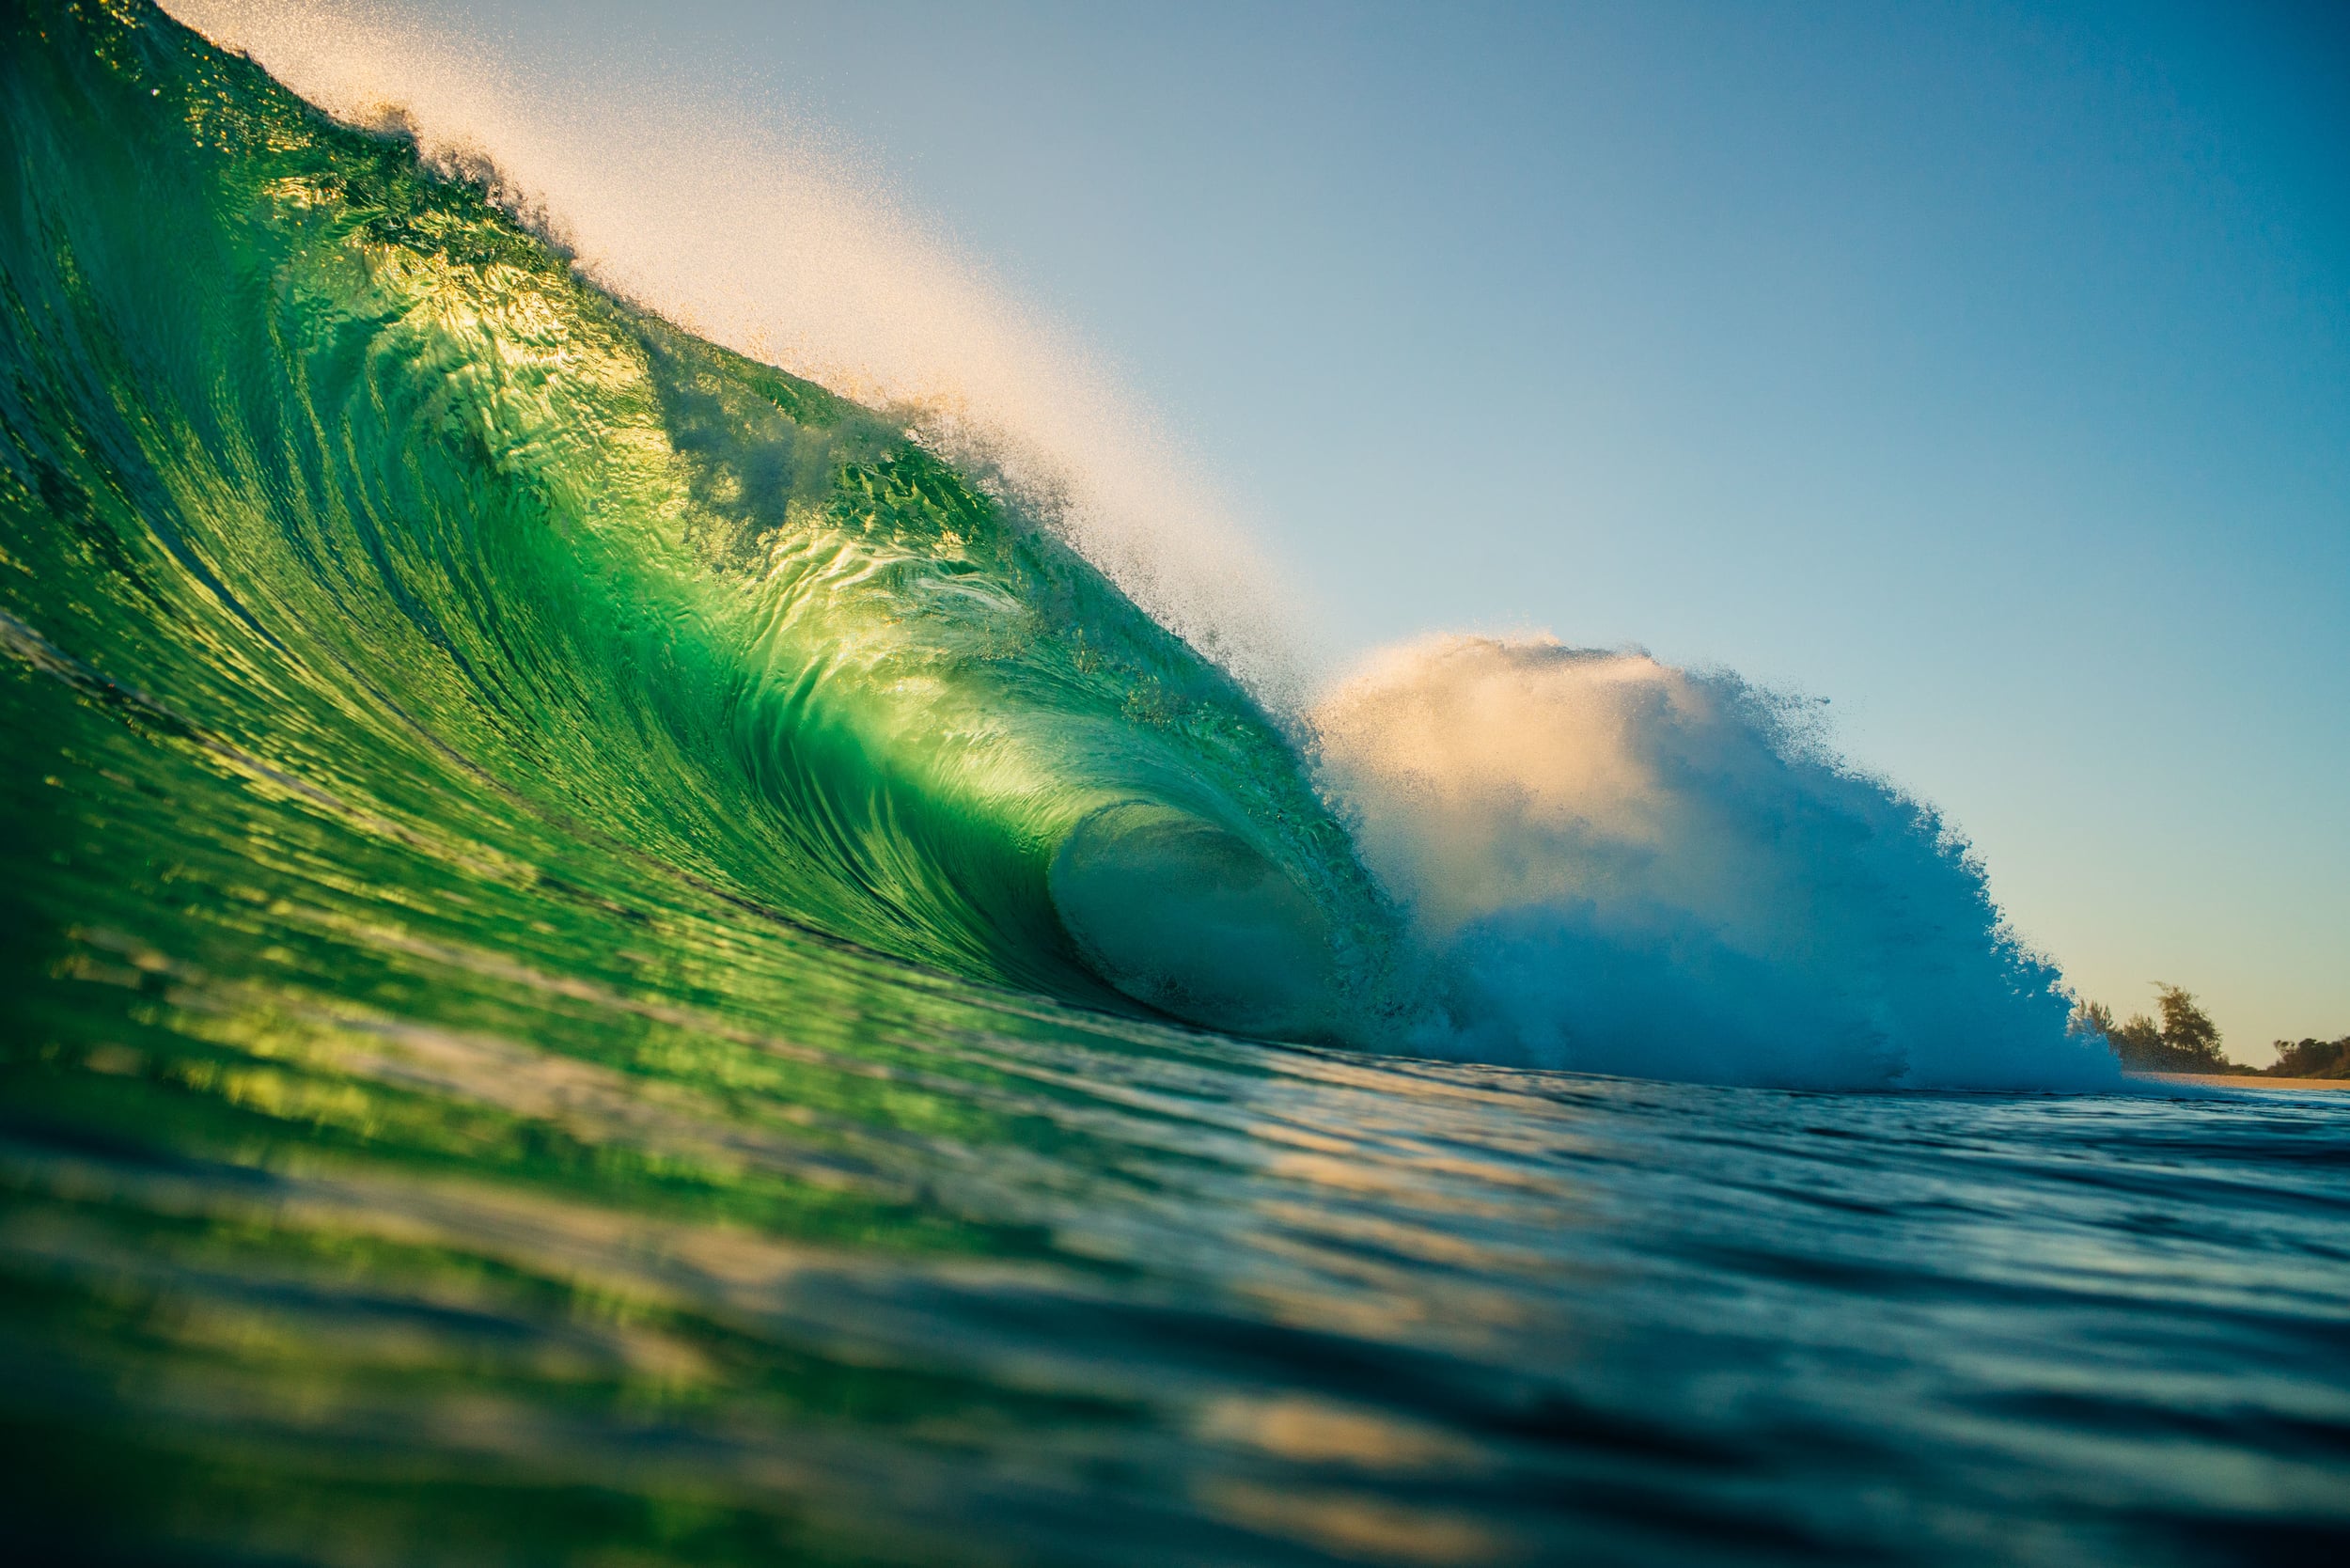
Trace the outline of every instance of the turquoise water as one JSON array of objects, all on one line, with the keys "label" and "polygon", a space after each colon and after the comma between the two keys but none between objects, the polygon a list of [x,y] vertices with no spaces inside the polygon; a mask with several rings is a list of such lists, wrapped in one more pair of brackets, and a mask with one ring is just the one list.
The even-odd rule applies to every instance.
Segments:
[{"label": "turquoise water", "polygon": [[[2333,1098],[1798,1093],[1413,1058],[1460,1000],[1314,783],[1308,743],[996,493],[882,416],[616,303],[404,141],[342,128],[141,5],[0,5],[0,1484],[17,1537],[49,1559],[206,1563],[2321,1561],[2350,1543],[2350,1118]],[[2004,959],[2029,1017],[2050,1005],[2030,968]]]}]

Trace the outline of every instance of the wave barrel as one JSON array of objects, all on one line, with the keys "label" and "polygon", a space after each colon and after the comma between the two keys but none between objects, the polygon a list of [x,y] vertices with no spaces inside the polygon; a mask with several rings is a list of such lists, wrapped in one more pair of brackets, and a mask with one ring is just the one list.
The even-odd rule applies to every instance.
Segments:
[{"label": "wave barrel", "polygon": [[1299,1039],[1334,1033],[1337,978],[1329,923],[1322,911],[1281,869],[1235,835],[1190,814],[1135,802],[1103,808],[1083,822],[1064,842],[1050,870],[1053,901],[1080,953],[1096,971],[1128,996],[1187,1021],[1237,1032]]}]

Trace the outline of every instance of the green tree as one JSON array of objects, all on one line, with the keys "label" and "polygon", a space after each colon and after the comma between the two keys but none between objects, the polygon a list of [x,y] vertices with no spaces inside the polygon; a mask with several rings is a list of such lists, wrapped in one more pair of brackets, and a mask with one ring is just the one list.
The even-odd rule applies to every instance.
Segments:
[{"label": "green tree", "polygon": [[2152,1018],[2140,1013],[2106,1031],[2108,1043],[2127,1066],[2156,1070],[2171,1067],[2158,1027]]},{"label": "green tree", "polygon": [[2276,1041],[2280,1059],[2266,1072],[2273,1075],[2287,1077],[2350,1078],[2350,1035],[2329,1042],[2306,1037],[2298,1042]]},{"label": "green tree", "polygon": [[2214,1022],[2202,1011],[2192,995],[2179,986],[2157,982],[2157,998],[2162,1019],[2160,1037],[2163,1046],[2181,1057],[2223,1070],[2229,1065],[2220,1051],[2221,1034]]},{"label": "green tree", "polygon": [[2100,1002],[2077,1001],[2069,1025],[2072,1033],[2101,1035],[2125,1066],[2138,1071],[2240,1074],[2253,1071],[2230,1061],[2221,1054],[2221,1032],[2189,991],[2166,982],[2155,982],[2160,1023],[2141,1012],[2117,1024],[2111,1010]]}]

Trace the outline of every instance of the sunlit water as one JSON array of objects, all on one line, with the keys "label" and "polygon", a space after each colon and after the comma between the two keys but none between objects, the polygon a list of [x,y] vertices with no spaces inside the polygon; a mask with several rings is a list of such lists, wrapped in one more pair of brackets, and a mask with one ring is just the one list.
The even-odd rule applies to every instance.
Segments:
[{"label": "sunlit water", "polygon": [[[333,131],[140,8],[5,8],[7,378],[0,399],[0,1487],[10,1542],[33,1560],[280,1563],[2328,1562],[2350,1545],[2350,1100],[2322,1095],[1904,1096],[1683,1086],[1258,1043],[1167,1022],[1134,997],[1340,1037],[1396,1018],[1384,907],[1257,710],[1068,555],[867,416],[594,297],[461,187],[424,180],[402,147]],[[1312,958],[1239,984],[1151,946],[1152,907]],[[1207,867],[1268,893],[1180,901]]]},{"label": "sunlit water", "polygon": [[[2279,1093],[2232,1101],[1810,1095],[1417,1064],[1260,1046],[986,995],[843,954],[688,896],[628,927],[585,895],[539,901],[546,932],[495,954],[368,911],[417,867],[238,782],[158,766],[158,743],[19,676],[10,717],[50,717],[45,841],[119,899],[51,916],[21,986],[39,1052],[15,1052],[7,1081],[4,1379],[15,1502],[55,1537],[346,1562],[859,1560],[1097,1562],[1910,1560],[2326,1561],[2350,1529],[2343,1102]],[[235,794],[246,834],[189,842],[180,813]],[[150,946],[164,900],[215,910]],[[109,787],[106,768],[139,768],[158,794]]]}]

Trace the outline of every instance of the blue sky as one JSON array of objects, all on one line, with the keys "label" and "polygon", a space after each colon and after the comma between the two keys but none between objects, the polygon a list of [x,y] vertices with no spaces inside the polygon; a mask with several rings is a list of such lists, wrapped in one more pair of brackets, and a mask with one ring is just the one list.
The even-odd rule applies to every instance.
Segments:
[{"label": "blue sky", "polygon": [[443,0],[565,71],[716,75],[834,133],[1015,295],[1074,329],[1193,451],[1312,604],[1306,634],[1329,663],[1425,631],[1546,629],[1574,643],[1627,644],[1828,698],[1842,748],[1935,803],[1976,842],[2011,917],[2087,991],[2128,1011],[2169,979],[2205,996],[2239,1058],[2264,1062],[2271,1037],[2350,1033],[2350,14],[2338,7],[1619,5],[1540,7],[598,4]]}]

